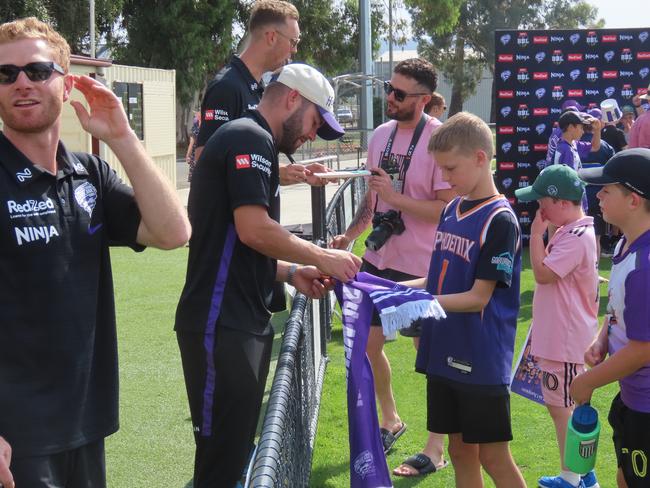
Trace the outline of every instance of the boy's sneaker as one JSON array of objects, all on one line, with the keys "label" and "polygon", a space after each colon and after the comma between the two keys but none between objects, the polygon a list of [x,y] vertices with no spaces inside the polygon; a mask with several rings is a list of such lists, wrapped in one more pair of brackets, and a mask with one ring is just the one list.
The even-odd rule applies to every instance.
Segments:
[{"label": "boy's sneaker", "polygon": [[538,487],[543,488],[585,488],[585,484],[582,478],[577,486],[573,485],[560,476],[545,476],[538,479]]},{"label": "boy's sneaker", "polygon": [[581,477],[582,481],[584,484],[585,488],[600,488],[600,486],[597,480],[597,478],[594,471],[593,470]]}]

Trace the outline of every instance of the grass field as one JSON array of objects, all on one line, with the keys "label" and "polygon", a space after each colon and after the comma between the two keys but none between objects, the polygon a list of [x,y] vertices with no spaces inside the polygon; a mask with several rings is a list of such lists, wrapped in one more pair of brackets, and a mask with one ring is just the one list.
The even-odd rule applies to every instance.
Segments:
[{"label": "grass field", "polygon": [[[193,443],[185,390],[173,325],[175,309],[184,278],[187,249],[165,252],[149,250],[140,255],[128,250],[112,250],[118,324],[121,391],[121,430],[107,440],[107,471],[109,487],[129,488],[190,487],[192,469]],[[329,347],[330,361],[323,394],[311,487],[349,487],[344,361],[340,325],[337,325]],[[415,353],[410,340],[402,338],[386,345],[393,366],[395,391],[400,413],[409,427],[387,459],[391,469],[421,448],[426,437],[425,424],[424,377],[413,372]],[[551,420],[543,407],[513,396],[512,407],[515,439],[512,444],[512,450],[529,486],[533,487],[538,476],[557,473],[558,457]],[[615,464],[610,431],[605,420],[600,444],[597,469],[603,487],[615,487]],[[533,282],[528,265],[522,280],[522,306],[517,349],[525,335],[530,319]],[[394,479],[396,487],[423,486],[450,487],[454,486],[452,469],[448,469],[419,480]],[[613,385],[595,394],[594,402],[604,422],[610,400],[618,388]]]}]

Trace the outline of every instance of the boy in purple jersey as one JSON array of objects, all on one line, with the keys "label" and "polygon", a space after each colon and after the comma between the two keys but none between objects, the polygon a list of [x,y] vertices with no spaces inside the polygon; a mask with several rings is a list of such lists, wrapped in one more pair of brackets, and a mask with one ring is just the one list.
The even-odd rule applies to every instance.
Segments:
[{"label": "boy in purple jersey", "polygon": [[519,277],[521,264],[520,231],[516,218],[507,200],[498,193],[492,178],[490,162],[493,151],[492,132],[479,117],[463,112],[452,117],[431,136],[429,148],[442,170],[443,177],[460,196],[451,201],[443,212],[436,234],[428,278],[409,282],[408,286],[423,286],[437,298],[447,313],[447,318],[439,321],[428,320],[423,325],[415,370],[427,376],[427,426],[429,431],[449,434],[449,452],[455,472],[456,486],[460,488],[479,488],[483,486],[482,466],[499,487],[525,487],[525,482],[510,453],[509,442],[512,438],[510,416],[509,385],[519,303]]},{"label": "boy in purple jersey", "polygon": [[606,221],[621,228],[624,235],[618,245],[614,256],[609,285],[607,314],[600,334],[585,354],[585,362],[593,368],[576,378],[570,388],[571,396],[577,404],[588,403],[595,389],[618,380],[621,391],[613,400],[609,415],[618,465],[617,481],[619,487],[649,487],[648,460],[650,456],[650,307],[648,299],[650,295],[650,149],[635,148],[621,151],[609,160],[604,167],[581,170],[578,175],[586,182],[604,186],[597,195]]},{"label": "boy in purple jersey", "polygon": [[[601,122],[588,115],[579,112],[567,111],[560,116],[558,123],[562,133],[561,137],[558,142],[552,162],[552,164],[563,164],[568,166],[577,171],[581,166],[581,159],[587,156],[589,152],[594,152],[600,149]],[[591,142],[581,141],[584,131],[584,125],[592,125],[594,134]]]}]

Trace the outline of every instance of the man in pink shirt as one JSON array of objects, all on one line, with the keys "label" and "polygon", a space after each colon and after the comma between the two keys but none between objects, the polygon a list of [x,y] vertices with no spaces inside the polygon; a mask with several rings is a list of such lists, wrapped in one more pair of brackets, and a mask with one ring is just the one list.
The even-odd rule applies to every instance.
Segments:
[{"label": "man in pink shirt", "polygon": [[[629,142],[628,148],[642,147],[643,148],[650,148],[650,111],[646,111],[637,118],[630,131]],[[638,99],[643,100],[650,101],[650,84],[648,90],[645,94],[639,96]],[[635,102],[635,107],[640,111],[641,102],[637,105]]]},{"label": "man in pink shirt", "polygon": [[[426,276],[434,244],[436,228],[445,205],[454,195],[448,184],[443,181],[442,176],[427,148],[431,134],[442,123],[423,113],[437,85],[437,76],[432,64],[415,57],[396,64],[390,81],[385,84],[387,99],[387,116],[392,119],[375,130],[369,144],[367,166],[373,173],[369,180],[370,189],[345,234],[336,236],[331,243],[332,247],[345,248],[363,233],[372,222],[373,230],[368,237],[362,270],[393,281],[403,281]],[[374,314],[366,351],[373,369],[376,394],[380,405],[382,437],[385,451],[389,450],[400,435],[405,431],[406,425],[398,415],[392,390],[390,364],[383,350],[385,339],[378,316]],[[433,458],[433,467],[442,465],[442,437],[440,437],[439,452]]]},{"label": "man in pink shirt", "polygon": [[[596,241],[592,217],[585,216],[581,204],[585,187],[574,170],[564,165],[554,165],[543,169],[532,186],[516,190],[515,194],[520,201],[539,200],[539,209],[531,226],[530,257],[536,284],[533,301],[533,317],[531,353],[538,358],[543,374],[542,390],[545,403],[554,422],[559,447],[562,470],[558,477],[541,477],[538,481],[539,487],[560,488],[597,486],[595,473],[588,473],[583,480],[582,474],[569,471],[564,464],[564,446],[568,421],[575,405],[569,394],[569,388],[575,376],[584,372],[584,351],[592,342],[598,331],[598,282]],[[545,248],[543,239],[549,222],[559,227]]]}]

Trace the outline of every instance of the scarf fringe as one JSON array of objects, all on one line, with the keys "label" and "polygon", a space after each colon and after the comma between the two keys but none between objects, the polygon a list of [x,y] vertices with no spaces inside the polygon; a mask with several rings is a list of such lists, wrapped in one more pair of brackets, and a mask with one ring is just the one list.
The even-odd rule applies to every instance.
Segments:
[{"label": "scarf fringe", "polygon": [[434,319],[446,318],[446,314],[436,299],[426,299],[414,301],[404,303],[400,305],[384,308],[380,313],[380,317],[384,335],[387,336],[401,329],[407,328],[415,321],[421,318],[436,318]]}]

